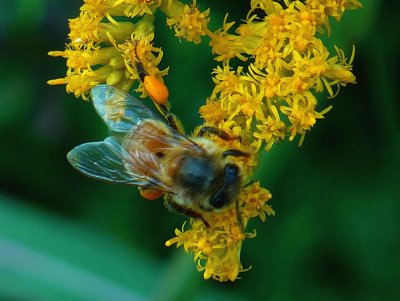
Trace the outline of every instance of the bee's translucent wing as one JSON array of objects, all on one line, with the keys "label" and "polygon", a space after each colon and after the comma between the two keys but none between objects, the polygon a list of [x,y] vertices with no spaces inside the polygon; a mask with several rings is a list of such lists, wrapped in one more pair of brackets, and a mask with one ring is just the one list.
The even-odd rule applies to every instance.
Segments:
[{"label": "bee's translucent wing", "polygon": [[132,96],[114,87],[107,85],[98,85],[91,89],[91,95],[94,106],[97,112],[112,132],[117,133],[126,133],[130,131],[144,120],[149,119],[159,119],[159,117],[148,108],[140,101],[136,99]]},{"label": "bee's translucent wing", "polygon": [[130,184],[145,187],[158,188],[161,190],[167,190],[164,185],[154,178],[147,177],[142,174],[137,174],[125,164],[124,158],[128,155],[121,145],[117,138],[113,137],[107,137],[104,141],[87,143],[77,146],[66,155],[71,165],[79,171],[88,176],[97,179],[109,182],[125,184]]}]

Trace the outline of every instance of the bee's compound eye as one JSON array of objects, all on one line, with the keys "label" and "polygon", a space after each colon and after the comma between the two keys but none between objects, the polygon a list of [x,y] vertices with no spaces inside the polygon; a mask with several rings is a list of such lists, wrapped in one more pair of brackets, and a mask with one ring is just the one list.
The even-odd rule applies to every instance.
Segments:
[{"label": "bee's compound eye", "polygon": [[227,164],[225,168],[225,183],[226,185],[230,185],[234,184],[237,180],[239,172],[239,168],[236,165],[232,164]]},{"label": "bee's compound eye", "polygon": [[235,189],[235,187],[238,182],[239,173],[239,169],[236,165],[232,164],[226,164],[224,171],[224,181],[222,185],[219,189],[210,199],[210,205],[217,209],[219,209],[229,204],[232,200]]}]

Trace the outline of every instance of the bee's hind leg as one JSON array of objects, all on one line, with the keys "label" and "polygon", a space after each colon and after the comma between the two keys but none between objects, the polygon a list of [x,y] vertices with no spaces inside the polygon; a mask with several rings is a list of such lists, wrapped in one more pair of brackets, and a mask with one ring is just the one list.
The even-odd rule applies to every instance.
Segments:
[{"label": "bee's hind leg", "polygon": [[205,220],[201,214],[189,208],[186,208],[182,206],[171,200],[170,196],[168,195],[166,195],[164,205],[168,208],[174,211],[179,214],[188,216],[189,217],[202,220],[204,224],[205,224],[207,228],[210,227],[209,223]]},{"label": "bee's hind leg", "polygon": [[[147,89],[150,87],[145,87],[158,111],[162,114],[168,123],[170,127],[177,131],[178,133],[183,134],[184,134],[183,126],[182,126],[180,121],[175,115],[171,113],[169,109],[169,105],[167,101],[167,99],[162,99],[165,101],[161,102],[151,97],[150,91]],[[143,84],[145,85],[146,76],[147,77],[149,77],[149,75],[140,61],[136,61],[135,63],[138,74]],[[163,83],[160,82],[162,86],[164,86],[168,94],[168,91],[166,87]],[[152,88],[154,87],[149,86]]]},{"label": "bee's hind leg", "polygon": [[155,105],[159,111],[164,117],[167,122],[168,122],[169,126],[179,133],[182,134],[184,134],[184,130],[182,125],[180,121],[174,114],[170,112],[168,107],[165,105],[158,104],[154,102]]}]

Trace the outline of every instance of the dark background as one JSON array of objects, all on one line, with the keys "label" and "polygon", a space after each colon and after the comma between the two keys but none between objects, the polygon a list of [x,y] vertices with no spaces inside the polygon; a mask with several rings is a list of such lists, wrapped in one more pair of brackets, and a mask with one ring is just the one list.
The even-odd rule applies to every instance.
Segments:
[{"label": "dark background", "polygon": [[[65,86],[47,86],[46,80],[65,76],[65,60],[46,56],[49,50],[62,50],[67,41],[68,19],[78,16],[80,1],[19,0],[2,2],[0,16],[0,300],[280,300],[399,300],[400,263],[399,124],[399,104],[397,100],[399,80],[399,41],[395,19],[399,8],[397,2],[363,1],[364,8],[346,12],[341,22],[332,21],[331,44],[337,44],[349,56],[353,44],[357,45],[354,69],[358,83],[342,89],[338,97],[332,100],[321,99],[321,109],[332,103],[334,107],[323,120],[319,121],[300,148],[294,143],[284,142],[263,154],[257,176],[273,195],[271,203],[277,214],[263,223],[254,220],[248,229],[257,228],[257,238],[245,242],[242,251],[242,264],[254,267],[233,284],[202,280],[202,274],[197,272],[192,257],[179,249],[164,247],[164,242],[173,236],[174,229],[182,224],[184,217],[168,213],[160,202],[149,202],[140,198],[135,188],[104,184],[84,177],[69,166],[65,154],[75,146],[84,142],[102,140],[106,134],[106,129],[89,104],[65,93]],[[171,94],[172,110],[180,117],[188,132],[201,122],[196,111],[213,89],[210,73],[215,65],[206,42],[198,46],[174,38],[173,32],[165,26],[163,15],[157,15],[156,43],[164,49],[163,67],[170,66],[170,75],[165,78]],[[212,28],[216,28],[227,11],[231,20],[245,19],[249,4],[232,1],[198,1],[203,10],[211,6]]]}]

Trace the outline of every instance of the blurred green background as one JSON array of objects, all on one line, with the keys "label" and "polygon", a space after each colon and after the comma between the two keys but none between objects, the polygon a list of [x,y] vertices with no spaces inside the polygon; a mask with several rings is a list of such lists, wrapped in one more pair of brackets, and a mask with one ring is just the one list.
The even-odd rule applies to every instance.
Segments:
[{"label": "blurred green background", "polygon": [[[257,238],[245,242],[242,252],[242,264],[254,267],[235,283],[220,283],[210,280],[204,282],[191,257],[179,249],[164,247],[164,242],[173,236],[174,229],[182,224],[184,217],[169,213],[160,202],[147,202],[139,197],[136,188],[109,185],[86,178],[71,168],[64,155],[75,146],[84,142],[102,140],[106,134],[106,129],[94,112],[91,105],[66,94],[64,86],[47,86],[46,80],[65,76],[65,60],[46,56],[49,50],[62,50],[67,40],[68,26],[67,19],[77,16],[81,1],[5,0],[0,11],[0,144],[0,300],[297,300],[399,300],[400,258],[399,102],[394,100],[399,91],[399,36],[394,20],[400,6],[394,1],[363,1],[364,9],[347,12],[340,23],[332,21],[332,41],[350,55],[352,44],[356,45],[354,68],[358,83],[344,88],[336,99],[322,102],[334,104],[326,119],[319,121],[300,149],[294,143],[284,142],[262,157],[258,177],[274,196],[271,203],[277,214],[263,223],[255,221],[249,226],[258,230]],[[170,90],[173,109],[189,131],[200,121],[196,110],[211,92],[212,83],[209,75],[214,64],[207,44],[196,46],[174,38],[173,32],[165,27],[163,16],[158,16],[156,45],[161,45],[165,55],[163,63],[171,68],[166,80]],[[229,11],[231,20],[244,19],[249,6],[247,1],[198,1],[203,9],[211,7],[215,27]]]}]

